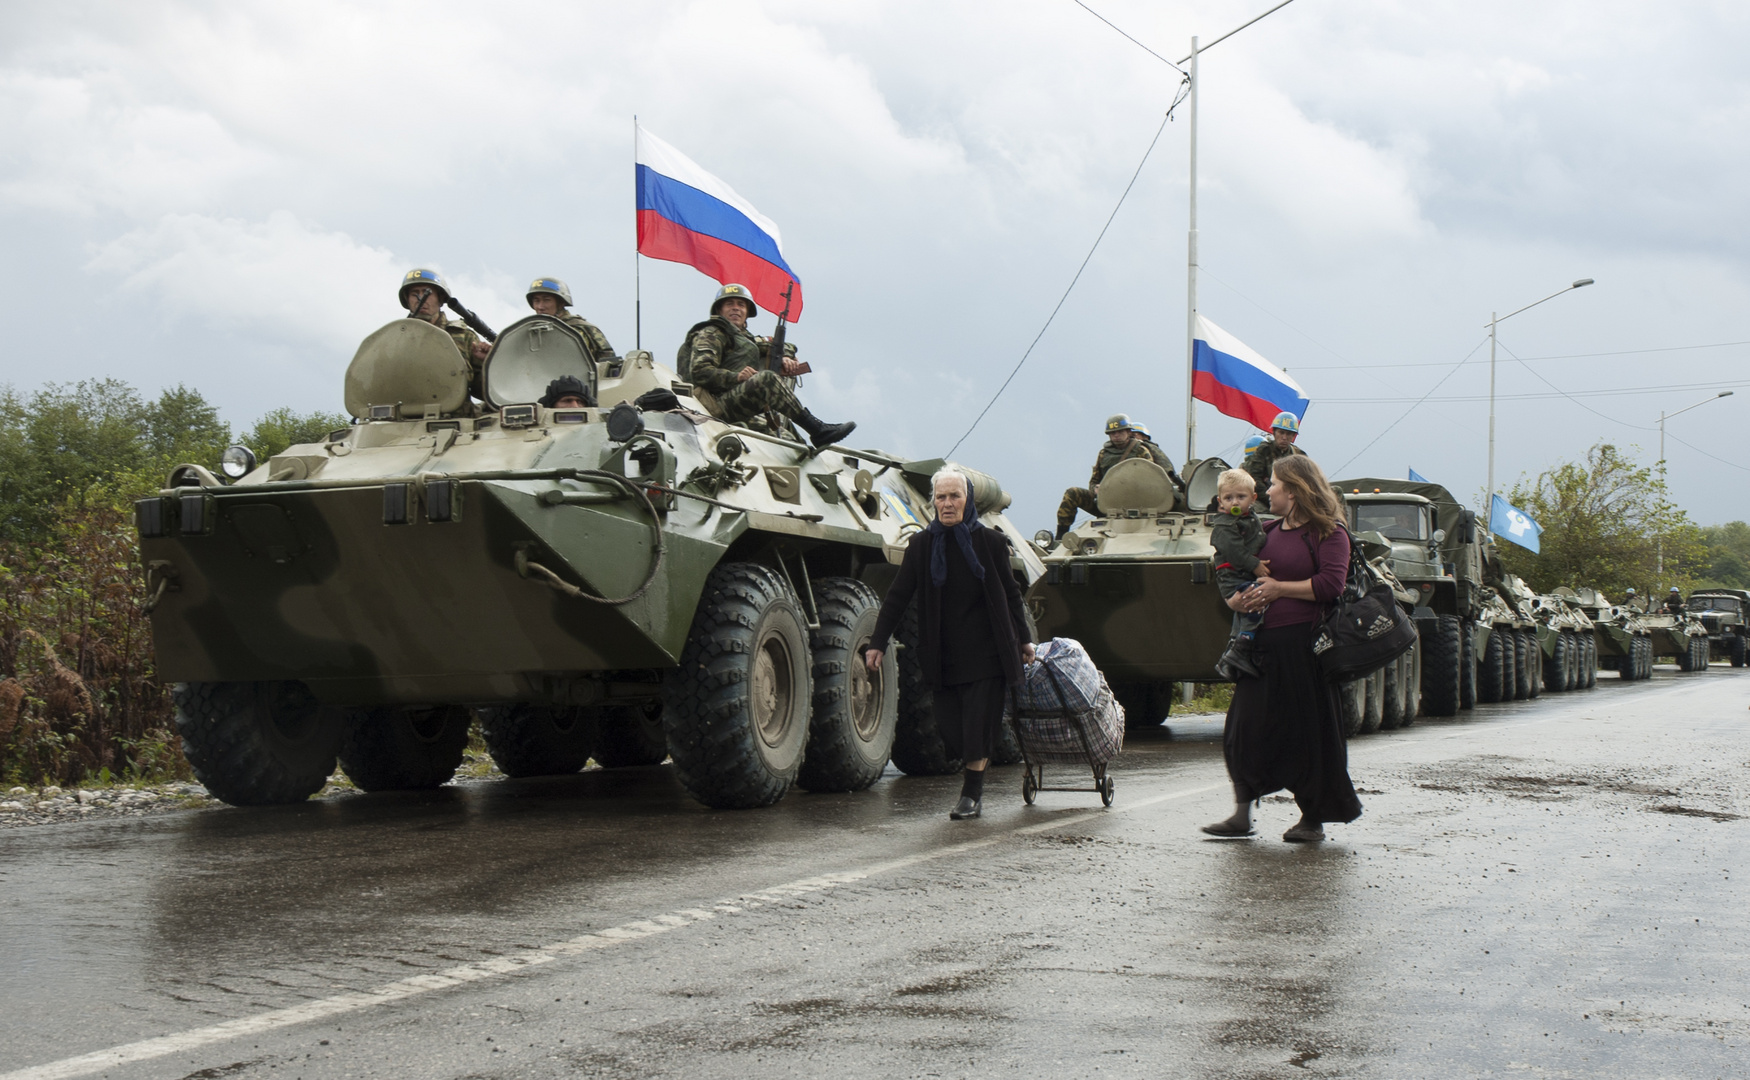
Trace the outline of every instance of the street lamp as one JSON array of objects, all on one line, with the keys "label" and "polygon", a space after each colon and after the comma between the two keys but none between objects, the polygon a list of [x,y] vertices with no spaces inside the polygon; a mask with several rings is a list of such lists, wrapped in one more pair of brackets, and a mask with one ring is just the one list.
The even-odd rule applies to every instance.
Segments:
[{"label": "street lamp", "polygon": [[1502,316],[1492,313],[1488,326],[1490,343],[1490,377],[1487,482],[1488,495],[1484,505],[1484,516],[1492,514],[1492,504],[1495,491],[1494,476],[1495,453],[1496,401],[1496,328],[1499,322],[1537,306],[1569,291],[1594,284],[1594,279],[1584,278],[1575,281],[1569,286],[1541,299]]},{"label": "street lamp", "polygon": [[[1726,390],[1681,409],[1668,413],[1662,411],[1659,420],[1660,443],[1659,454],[1659,469],[1661,482],[1665,479],[1666,469],[1665,424],[1666,420],[1721,398],[1733,395],[1734,391]],[[1657,572],[1661,579],[1660,583],[1662,586],[1663,562],[1663,532],[1658,535],[1657,560]]]}]

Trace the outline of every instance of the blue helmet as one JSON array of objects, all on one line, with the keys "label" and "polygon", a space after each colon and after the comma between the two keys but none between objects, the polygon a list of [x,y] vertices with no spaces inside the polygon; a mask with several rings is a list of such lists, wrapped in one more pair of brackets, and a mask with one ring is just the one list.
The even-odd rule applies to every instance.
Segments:
[{"label": "blue helmet", "polygon": [[1284,411],[1273,420],[1271,426],[1271,430],[1282,430],[1297,434],[1300,426],[1299,419],[1292,413]]},{"label": "blue helmet", "polygon": [[1257,448],[1265,443],[1266,439],[1263,436],[1255,435],[1247,438],[1244,445],[1244,454],[1249,457]]},{"label": "blue helmet", "polygon": [[536,278],[529,286],[526,295],[526,300],[532,305],[535,295],[544,294],[556,296],[562,305],[567,308],[571,307],[573,302],[569,288],[563,281],[550,277]]},{"label": "blue helmet", "polygon": [[406,306],[406,298],[409,291],[420,286],[430,286],[441,294],[441,298],[446,300],[452,295],[443,276],[436,271],[428,268],[416,268],[407,272],[402,281],[398,295],[402,305]]}]

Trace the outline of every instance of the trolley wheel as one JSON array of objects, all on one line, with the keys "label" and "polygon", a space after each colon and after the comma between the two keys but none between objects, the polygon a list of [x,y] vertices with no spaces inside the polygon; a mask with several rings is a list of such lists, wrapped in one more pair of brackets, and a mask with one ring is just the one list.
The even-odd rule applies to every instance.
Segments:
[{"label": "trolley wheel", "polygon": [[1038,786],[1030,768],[1024,773],[1022,789],[1023,798],[1026,805],[1034,804],[1038,791]]},{"label": "trolley wheel", "polygon": [[1102,804],[1107,807],[1111,806],[1114,799],[1115,789],[1115,784],[1112,777],[1108,776],[1103,779],[1100,789]]}]

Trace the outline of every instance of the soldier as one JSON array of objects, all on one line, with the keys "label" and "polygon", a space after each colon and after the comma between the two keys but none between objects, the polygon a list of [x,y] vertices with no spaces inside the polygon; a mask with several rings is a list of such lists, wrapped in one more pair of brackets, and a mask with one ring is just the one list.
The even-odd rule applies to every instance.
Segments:
[{"label": "soldier", "polygon": [[470,374],[469,385],[473,397],[484,400],[482,377],[484,360],[491,347],[462,322],[450,322],[443,312],[443,304],[451,296],[446,280],[435,271],[425,268],[416,268],[405,275],[399,291],[400,304],[409,312],[409,317],[429,322],[448,333],[468,365]]},{"label": "soldier", "polygon": [[1257,493],[1268,506],[1267,491],[1271,483],[1273,467],[1277,461],[1283,458],[1305,453],[1294,445],[1298,436],[1299,422],[1293,413],[1282,412],[1272,421],[1271,438],[1249,454],[1244,463],[1244,468],[1255,480]]},{"label": "soldier", "polygon": [[569,288],[563,281],[549,277],[535,279],[530,285],[526,296],[527,304],[538,314],[556,317],[577,330],[594,349],[591,359],[599,360],[616,355],[602,331],[584,318],[568,311],[573,302]]},{"label": "soldier", "polygon": [[1685,604],[1679,588],[1674,586],[1669,589],[1665,602],[1665,607],[1667,612],[1674,615],[1681,615],[1685,610]]},{"label": "soldier", "polygon": [[795,377],[803,372],[801,365],[787,354],[780,360],[781,372],[765,369],[761,343],[747,328],[747,320],[758,312],[746,287],[738,284],[725,284],[710,307],[711,318],[690,329],[677,358],[680,373],[694,385],[696,397],[714,417],[781,435],[788,432],[788,421],[795,421],[817,449],[842,441],[855,429],[855,421],[828,425],[799,404],[794,392]]},{"label": "soldier", "polygon": [[1057,513],[1057,529],[1055,539],[1059,542],[1073,525],[1078,509],[1096,517],[1099,513],[1096,501],[1099,486],[1108,471],[1121,461],[1136,458],[1151,460],[1163,468],[1177,481],[1172,463],[1165,453],[1150,439],[1145,426],[1131,420],[1126,414],[1117,414],[1108,419],[1105,426],[1108,442],[1101,447],[1087,488],[1067,488]]},{"label": "soldier", "polygon": [[1644,613],[1646,609],[1644,601],[1638,594],[1636,588],[1628,587],[1626,592],[1623,606],[1639,613]]},{"label": "soldier", "polygon": [[543,407],[567,409],[574,408],[582,408],[586,406],[586,388],[580,379],[571,375],[563,375],[549,382],[545,395],[538,401]]}]

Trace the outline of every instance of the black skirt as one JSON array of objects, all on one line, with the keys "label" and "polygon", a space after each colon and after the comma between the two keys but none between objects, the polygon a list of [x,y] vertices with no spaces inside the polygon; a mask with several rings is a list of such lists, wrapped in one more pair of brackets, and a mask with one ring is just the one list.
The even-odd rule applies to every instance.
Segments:
[{"label": "black skirt", "polygon": [[1291,792],[1305,817],[1320,822],[1349,822],[1361,816],[1362,808],[1347,772],[1346,748],[1334,686],[1326,680],[1310,648],[1316,623],[1305,623],[1258,630],[1252,654],[1264,677],[1238,681],[1227,717],[1224,735],[1224,757],[1238,799],[1249,801],[1285,788]]}]

